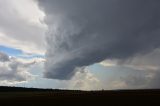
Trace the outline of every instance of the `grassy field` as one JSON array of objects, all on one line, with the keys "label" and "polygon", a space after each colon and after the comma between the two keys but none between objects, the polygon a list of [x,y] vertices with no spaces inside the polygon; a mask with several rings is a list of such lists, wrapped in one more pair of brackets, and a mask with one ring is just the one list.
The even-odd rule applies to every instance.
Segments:
[{"label": "grassy field", "polygon": [[95,104],[99,106],[100,105],[123,105],[125,104],[137,106],[138,105],[144,105],[146,106],[151,105],[151,106],[160,104],[160,90],[126,90],[106,91],[79,91],[65,90],[61,90],[41,89],[26,88],[8,87],[0,87],[0,105],[3,104],[3,106],[10,105],[34,106],[36,105],[40,106],[61,105],[61,104],[66,105],[76,105],[74,106],[80,105],[84,105],[89,104],[87,105]]}]

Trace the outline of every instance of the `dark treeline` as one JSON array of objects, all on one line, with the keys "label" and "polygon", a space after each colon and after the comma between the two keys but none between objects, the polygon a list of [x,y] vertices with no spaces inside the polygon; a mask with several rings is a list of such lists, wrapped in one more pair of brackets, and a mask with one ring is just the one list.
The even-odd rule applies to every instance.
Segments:
[{"label": "dark treeline", "polygon": [[68,92],[66,93],[75,92],[83,93],[87,94],[86,93],[90,94],[94,94],[98,93],[102,95],[103,94],[123,94],[127,93],[132,94],[138,94],[136,95],[144,94],[149,95],[147,94],[155,95],[153,94],[160,95],[160,89],[139,89],[135,90],[137,89],[131,90],[94,90],[88,91],[76,90],[60,89],[50,89],[34,88],[18,87],[16,87],[12,86],[14,87],[8,86],[0,86],[0,92],[19,92],[30,91],[28,92],[32,91],[30,92],[34,91],[37,92],[42,91],[42,92],[44,91],[49,92],[47,91],[54,92],[61,92],[59,93]]},{"label": "dark treeline", "polygon": [[31,88],[20,87],[16,87],[4,86],[0,86],[0,92],[14,91],[19,91],[17,92],[22,91],[47,91],[52,89],[45,89]]},{"label": "dark treeline", "polygon": [[47,88],[49,89],[35,88],[31,88],[21,87],[17,87],[11,86],[13,87],[9,86],[0,86],[0,92],[13,92],[11,91],[15,92],[13,91],[17,92],[15,91],[19,92],[30,91],[38,91],[36,92],[43,91],[50,91],[63,92],[61,91],[65,92],[64,91],[70,92],[74,91],[81,92],[83,91],[77,90],[72,90],[58,89],[51,89]]}]

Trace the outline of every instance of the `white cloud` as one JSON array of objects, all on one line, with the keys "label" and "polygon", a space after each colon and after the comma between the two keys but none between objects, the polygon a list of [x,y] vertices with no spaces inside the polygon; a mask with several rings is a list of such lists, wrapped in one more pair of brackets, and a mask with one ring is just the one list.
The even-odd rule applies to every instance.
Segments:
[{"label": "white cloud", "polygon": [[44,19],[45,14],[41,11],[40,10],[35,0],[19,0],[21,1],[15,0],[10,0],[9,3],[16,11],[19,16],[23,19],[31,23],[32,24],[34,24],[41,27],[45,27],[43,26],[45,25],[40,22]]},{"label": "white cloud", "polygon": [[44,52],[44,48],[42,48],[42,49],[37,47],[37,44],[31,43],[33,42],[30,43],[27,41],[16,40],[16,39],[9,37],[4,34],[0,33],[0,45],[1,45],[13,48],[19,49],[26,53],[33,54],[31,53],[38,54],[42,54],[43,56]]},{"label": "white cloud", "polygon": [[36,1],[32,0],[7,0],[3,1],[0,1],[0,18],[1,16],[0,23],[0,45],[3,45],[20,49],[24,51],[24,52],[31,53],[44,54],[45,50],[45,45],[44,38],[45,38],[44,34],[47,27],[46,26],[42,21],[45,15],[38,7]]},{"label": "white cloud", "polygon": [[117,65],[117,61],[113,60],[108,60],[110,59],[106,60],[105,60],[99,63],[101,65],[107,67],[116,66]]},{"label": "white cloud", "polygon": [[99,79],[90,72],[89,71],[86,67],[84,68],[80,68],[76,69],[80,71],[77,71],[74,77],[73,77],[71,80],[64,82],[68,84],[64,85],[67,86],[68,89],[72,89],[85,90],[94,90],[101,89],[101,83]]}]

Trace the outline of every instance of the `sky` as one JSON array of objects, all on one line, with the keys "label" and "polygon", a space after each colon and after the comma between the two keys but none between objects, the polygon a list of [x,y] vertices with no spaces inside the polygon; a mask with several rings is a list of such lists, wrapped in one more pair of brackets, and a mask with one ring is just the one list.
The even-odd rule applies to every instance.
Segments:
[{"label": "sky", "polygon": [[42,88],[65,89],[92,90],[99,90],[103,89],[107,90],[128,89],[149,89],[160,88],[160,8],[160,1],[156,0],[0,0],[0,78],[0,86],[12,86],[29,87]]}]

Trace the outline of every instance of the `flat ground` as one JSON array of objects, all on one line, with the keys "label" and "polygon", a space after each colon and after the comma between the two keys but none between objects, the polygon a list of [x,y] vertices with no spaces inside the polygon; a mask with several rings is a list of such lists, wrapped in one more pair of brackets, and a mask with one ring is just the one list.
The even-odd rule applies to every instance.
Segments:
[{"label": "flat ground", "polygon": [[11,105],[33,106],[37,105],[41,106],[60,105],[76,105],[74,106],[81,105],[99,105],[97,106],[104,105],[109,106],[114,105],[112,106],[119,105],[125,105],[125,104],[137,106],[138,105],[152,106],[156,105],[160,106],[160,90],[125,90],[105,91],[79,91],[65,90],[61,90],[41,89],[25,88],[9,87],[0,87],[0,106],[3,104],[2,106]]}]

